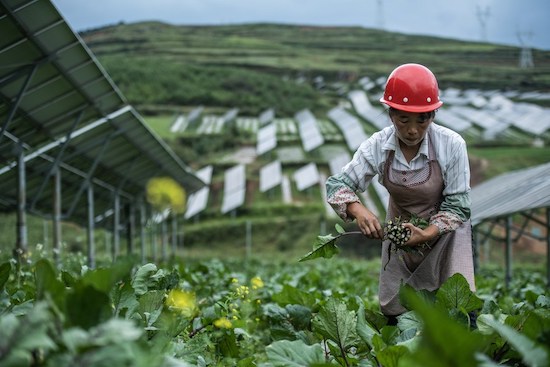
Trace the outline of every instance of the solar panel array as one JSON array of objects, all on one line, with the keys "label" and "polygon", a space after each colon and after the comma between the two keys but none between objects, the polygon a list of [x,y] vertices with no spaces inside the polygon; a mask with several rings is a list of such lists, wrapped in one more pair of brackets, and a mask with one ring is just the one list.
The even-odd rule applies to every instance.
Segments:
[{"label": "solar panel array", "polygon": [[260,114],[258,119],[259,119],[260,126],[263,126],[271,122],[275,119],[275,113],[274,109],[267,109]]},{"label": "solar panel array", "polygon": [[238,165],[226,170],[224,174],[224,192],[221,210],[222,214],[229,212],[239,207],[244,204],[246,188],[246,184],[245,165],[241,164]]},{"label": "solar panel array", "polygon": [[335,107],[328,112],[328,116],[339,128],[350,150],[355,151],[368,137],[363,128],[358,118],[351,114],[341,107]]},{"label": "solar panel array", "polygon": [[195,108],[189,112],[188,116],[182,115],[184,114],[179,114],[176,118],[173,124],[171,125],[170,130],[173,133],[184,132],[190,124],[191,124],[199,118],[204,109],[203,105]]},{"label": "solar panel array", "polygon": [[194,193],[190,195],[187,201],[187,208],[184,217],[186,220],[196,215],[205,210],[207,206],[210,189],[210,185],[212,178],[213,166],[209,165],[197,171],[196,170],[196,174],[205,184],[205,186]]},{"label": "solar panel array", "polygon": [[294,171],[293,178],[299,191],[302,191],[320,182],[320,177],[318,169],[316,163],[310,163]]},{"label": "solar panel array", "polygon": [[524,211],[540,208],[550,207],[550,163],[547,163],[533,167],[505,173],[484,182],[474,187],[471,191],[472,209],[471,207],[472,214],[471,221],[474,226],[489,218],[496,218]]},{"label": "solar panel array", "polygon": [[298,122],[299,132],[304,150],[307,152],[311,151],[324,143],[324,139],[322,134],[320,130],[315,117],[309,110],[306,109],[296,113],[295,118]]},{"label": "solar panel array", "polygon": [[340,173],[343,167],[349,162],[350,162],[351,158],[350,154],[346,152],[347,153],[340,154],[329,161],[329,166],[331,175],[334,175]]},{"label": "solar panel array", "polygon": [[379,130],[391,125],[389,119],[383,109],[373,107],[369,100],[365,91],[361,90],[353,90],[348,95],[349,100],[352,102],[353,107],[357,114],[374,126]]},{"label": "solar panel array", "polygon": [[26,175],[25,190],[29,203],[28,211],[39,215],[51,217],[53,190],[51,176],[59,169],[63,189],[62,216],[82,224],[88,224],[87,187],[93,187],[95,218],[103,218],[112,210],[114,194],[127,201],[135,201],[144,195],[145,186],[150,178],[156,176],[170,176],[192,193],[204,185],[193,173],[148,126],[124,97],[82,40],[71,29],[50,1],[17,1],[0,4],[0,164],[0,211],[14,211],[17,207],[17,187],[19,183],[15,151],[21,150]]},{"label": "solar panel array", "polygon": [[277,132],[276,125],[273,123],[265,126],[259,129],[257,133],[257,144],[256,151],[257,155],[261,155],[274,149],[277,145]]},{"label": "solar panel array", "polygon": [[281,184],[283,179],[282,170],[282,166],[280,161],[274,161],[262,167],[260,171],[260,191],[265,192],[276,187]]},{"label": "solar panel array", "polygon": [[260,125],[258,118],[252,117],[239,117],[237,118],[236,119],[236,124],[239,131],[247,132],[252,134],[257,133],[258,130]]}]

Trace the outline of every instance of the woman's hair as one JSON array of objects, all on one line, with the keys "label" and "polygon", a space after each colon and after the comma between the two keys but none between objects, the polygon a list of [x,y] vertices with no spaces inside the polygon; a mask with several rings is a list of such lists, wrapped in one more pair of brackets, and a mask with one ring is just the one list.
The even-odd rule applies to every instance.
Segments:
[{"label": "woman's hair", "polygon": [[[424,112],[420,113],[420,118],[423,122],[424,121],[435,118],[436,110],[432,110],[434,111]],[[400,112],[399,110],[392,107],[390,107],[388,111],[388,112],[391,119],[391,116],[396,114]]]}]

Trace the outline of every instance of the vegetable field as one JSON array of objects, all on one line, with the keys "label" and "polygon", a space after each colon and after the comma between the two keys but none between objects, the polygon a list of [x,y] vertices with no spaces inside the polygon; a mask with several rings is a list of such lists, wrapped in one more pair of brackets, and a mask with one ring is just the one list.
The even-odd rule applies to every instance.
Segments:
[{"label": "vegetable field", "polygon": [[286,262],[275,262],[264,259],[234,260],[176,260],[161,266],[151,263],[136,266],[136,258],[123,258],[95,269],[88,269],[80,257],[68,256],[59,270],[37,253],[22,266],[11,260],[0,264],[0,366],[312,366],[547,366],[549,362],[550,328],[550,299],[542,270],[516,270],[511,288],[503,289],[502,269],[483,269],[478,273],[476,294],[472,293],[463,277],[454,275],[437,292],[416,291],[404,286],[401,293],[402,300],[411,310],[398,318],[397,325],[388,325],[388,320],[378,311],[377,292],[379,261],[357,261],[340,257],[304,262],[291,259]]}]

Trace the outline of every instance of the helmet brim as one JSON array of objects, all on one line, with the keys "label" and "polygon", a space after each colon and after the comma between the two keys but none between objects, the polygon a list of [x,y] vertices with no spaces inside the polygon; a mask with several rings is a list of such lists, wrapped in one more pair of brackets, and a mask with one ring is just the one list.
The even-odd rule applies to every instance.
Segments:
[{"label": "helmet brim", "polygon": [[383,98],[380,98],[380,102],[385,104],[393,108],[401,111],[417,113],[431,112],[439,108],[443,105],[443,102],[441,101],[428,105],[419,106],[409,105],[405,105],[392,102],[387,100]]}]

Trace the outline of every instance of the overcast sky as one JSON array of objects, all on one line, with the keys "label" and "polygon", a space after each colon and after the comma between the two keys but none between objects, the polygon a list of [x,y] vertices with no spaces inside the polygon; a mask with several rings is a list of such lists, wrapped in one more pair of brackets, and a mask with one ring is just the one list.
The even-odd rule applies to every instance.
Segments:
[{"label": "overcast sky", "polygon": [[[520,46],[519,34],[525,44],[535,48],[550,50],[550,1],[542,0],[382,0],[382,8],[376,0],[182,0],[52,0],[75,32],[123,21],[127,23],[148,20],[157,20],[176,25],[213,25],[258,22],[317,25],[345,25],[377,28],[410,34],[432,35],[456,39],[480,41],[485,38],[488,42]],[[481,27],[480,17],[486,28]]]}]

